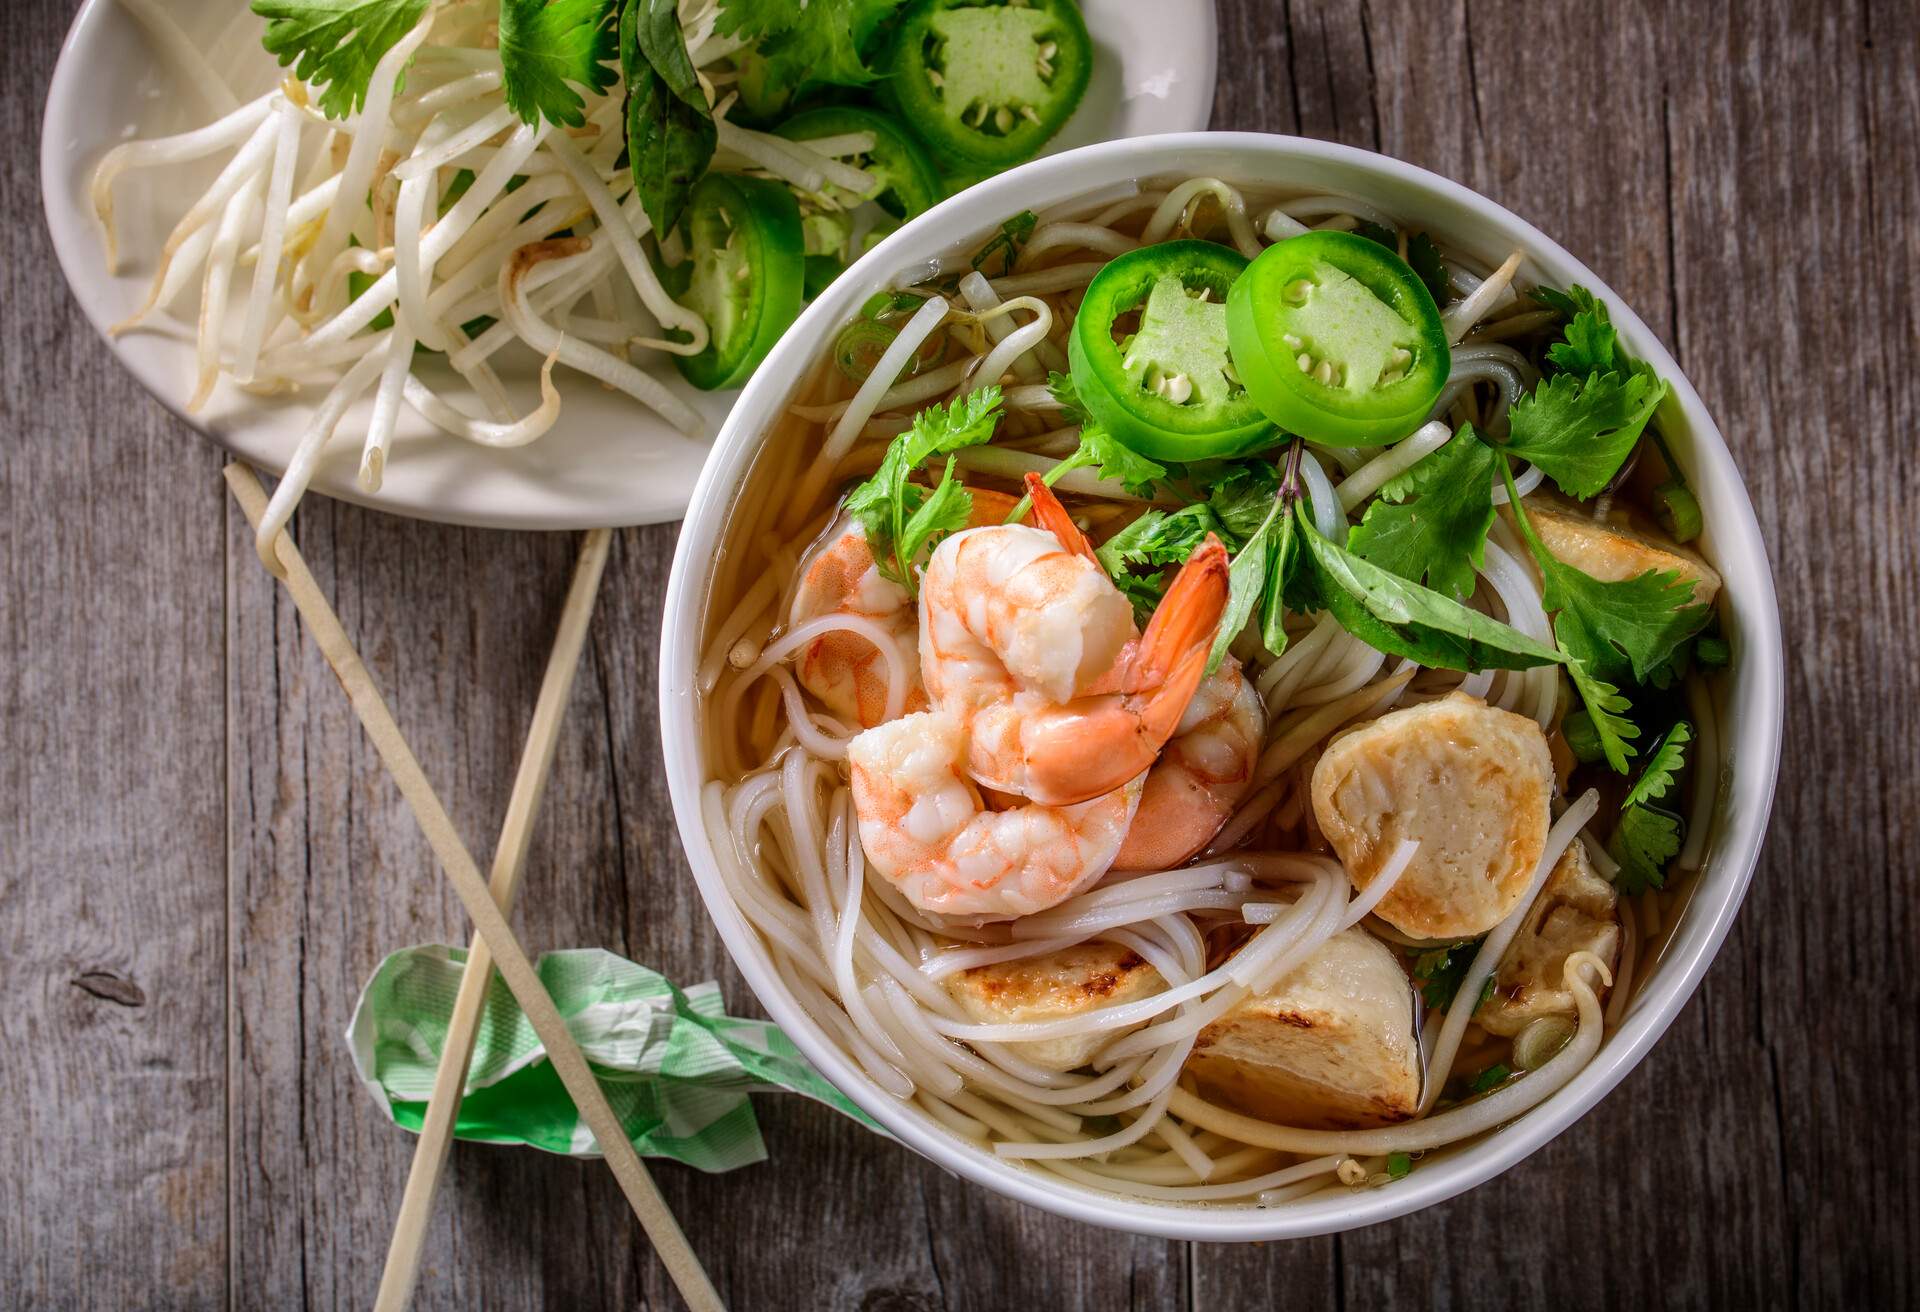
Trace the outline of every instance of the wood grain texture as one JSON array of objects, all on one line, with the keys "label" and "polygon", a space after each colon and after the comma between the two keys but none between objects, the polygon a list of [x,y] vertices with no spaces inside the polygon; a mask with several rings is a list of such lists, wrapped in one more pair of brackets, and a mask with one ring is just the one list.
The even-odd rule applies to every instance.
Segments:
[{"label": "wood grain texture", "polygon": [[[1415,1217],[1331,1239],[1231,1248],[1136,1239],[1067,1223],[986,1194],[800,1099],[760,1099],[771,1163],[715,1178],[663,1163],[657,1176],[723,1294],[738,1308],[1300,1308],[1386,1303],[1910,1307],[1920,1300],[1920,1140],[1908,1114],[1920,1085],[1913,1017],[1920,999],[1920,716],[1909,650],[1920,623],[1915,285],[1920,285],[1920,23],[1911,4],[1560,4],[1222,0],[1217,127],[1297,132],[1382,150],[1457,178],[1528,217],[1614,285],[1674,348],[1741,460],[1770,545],[1791,653],[1787,759],[1771,844],[1739,922],[1700,992],[1640,1069],[1582,1123],[1495,1183]],[[388,950],[468,935],[459,906],[218,483],[219,456],[142,396],[80,319],[50,262],[36,185],[39,106],[72,0],[10,4],[0,97],[0,210],[19,237],[0,279],[0,690],[8,747],[0,766],[0,1101],[0,1305],[38,1307],[365,1306],[371,1299],[411,1146],[356,1086],[341,1036],[360,985]],[[295,532],[476,856],[489,853],[576,548],[575,539],[422,526],[314,500]],[[515,916],[528,948],[605,945],[688,981],[716,977],[737,1010],[755,1010],[699,906],[672,828],[657,746],[655,643],[673,528],[618,535]],[[429,1239],[418,1307],[676,1305],[604,1168],[524,1151],[463,1145],[453,1154]]]},{"label": "wood grain texture", "polygon": [[220,529],[210,480],[220,461],[206,444],[180,441],[176,425],[106,355],[56,276],[38,202],[38,110],[68,16],[61,4],[11,11],[0,49],[0,128],[8,145],[0,198],[11,236],[0,285],[0,601],[0,1051],[0,1304],[61,1307],[85,1300],[101,1307],[219,1300],[226,1290],[223,858]]}]

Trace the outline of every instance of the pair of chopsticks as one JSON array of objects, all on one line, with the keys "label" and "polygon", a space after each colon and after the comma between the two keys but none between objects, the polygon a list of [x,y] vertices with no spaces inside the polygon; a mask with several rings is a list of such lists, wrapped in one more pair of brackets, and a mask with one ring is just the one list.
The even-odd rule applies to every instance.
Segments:
[{"label": "pair of chopsticks", "polygon": [[[725,1308],[506,920],[524,861],[611,541],[609,530],[595,529],[584,540],[509,801],[489,881],[485,882],[342,626],[290,538],[282,531],[273,541],[281,578],[478,931],[468,958],[426,1116],[410,1169],[375,1307],[384,1310],[405,1308],[412,1294],[437,1181],[448,1154],[486,987],[496,966],[546,1049],[548,1056],[670,1276],[689,1305],[698,1312]],[[236,461],[223,470],[231,492],[252,526],[259,528],[269,500],[251,469]]]}]

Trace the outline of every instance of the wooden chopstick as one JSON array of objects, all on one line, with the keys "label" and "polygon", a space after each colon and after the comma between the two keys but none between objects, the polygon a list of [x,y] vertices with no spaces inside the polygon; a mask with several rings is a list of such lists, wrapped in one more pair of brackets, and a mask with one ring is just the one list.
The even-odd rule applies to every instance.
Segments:
[{"label": "wooden chopstick", "polygon": [[[494,960],[483,938],[476,938],[471,942],[425,1117],[409,1171],[375,1304],[377,1312],[400,1312],[411,1300],[439,1178],[447,1159]],[[587,632],[611,540],[610,530],[595,528],[585,535],[511,792],[489,880],[489,894],[504,914],[511,909]]]},{"label": "wooden chopstick", "polygon": [[[607,1163],[682,1296],[698,1312],[725,1308],[640,1158],[616,1118],[590,1068],[521,947],[342,626],[290,538],[283,532],[275,537],[275,555],[286,572],[282,581],[443,867],[514,996],[547,1051],[550,1062],[598,1142]],[[267,497],[250,468],[235,461],[223,471],[236,501],[256,530],[266,510]]]}]

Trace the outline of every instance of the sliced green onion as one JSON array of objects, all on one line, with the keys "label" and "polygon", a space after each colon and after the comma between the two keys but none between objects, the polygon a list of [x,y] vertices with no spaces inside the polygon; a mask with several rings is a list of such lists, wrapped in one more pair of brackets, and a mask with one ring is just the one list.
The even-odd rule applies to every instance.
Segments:
[{"label": "sliced green onion", "polygon": [[1500,1063],[1486,1069],[1474,1077],[1470,1084],[1471,1091],[1476,1094],[1488,1092],[1506,1081],[1513,1073],[1511,1068],[1504,1063]]},{"label": "sliced green onion", "polygon": [[1562,722],[1561,733],[1568,747],[1580,762],[1590,764],[1605,758],[1605,750],[1590,714],[1583,710],[1570,712]]},{"label": "sliced green onion", "polygon": [[897,330],[875,319],[862,317],[847,324],[835,339],[833,351],[836,364],[849,379],[857,383],[865,382],[897,336]]},{"label": "sliced green onion", "polygon": [[1695,640],[1693,651],[1695,660],[1700,666],[1716,668],[1724,667],[1730,663],[1731,653],[1729,643],[1723,638],[1703,634]]},{"label": "sliced green onion", "polygon": [[907,317],[918,311],[924,303],[922,298],[903,291],[883,291],[873,295],[863,304],[859,313],[862,318],[876,320],[898,317]]},{"label": "sliced green onion", "polygon": [[1389,1177],[1394,1180],[1404,1179],[1410,1173],[1412,1166],[1411,1155],[1403,1151],[1397,1151],[1389,1154],[1386,1160],[1386,1171]]},{"label": "sliced green onion", "polygon": [[1576,1027],[1565,1016],[1542,1016],[1529,1023],[1515,1039],[1512,1051],[1514,1064],[1524,1071],[1537,1070],[1562,1049],[1573,1036]]},{"label": "sliced green onion", "polygon": [[1699,536],[1703,527],[1702,514],[1697,500],[1685,485],[1677,481],[1669,481],[1656,488],[1653,495],[1657,517],[1668,534],[1678,543],[1688,542]]}]

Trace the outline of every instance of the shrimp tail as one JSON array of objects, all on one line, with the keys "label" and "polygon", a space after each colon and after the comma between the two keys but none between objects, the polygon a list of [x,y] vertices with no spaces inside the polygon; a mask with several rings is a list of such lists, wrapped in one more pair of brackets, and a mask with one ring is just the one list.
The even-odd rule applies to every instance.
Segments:
[{"label": "shrimp tail", "polygon": [[1213,639],[1227,600],[1229,575],[1226,548],[1211,534],[1183,566],[1121,672],[1120,693],[1087,698],[1070,705],[1071,715],[1036,720],[1025,732],[1030,797],[1060,806],[1112,791],[1150,767],[1179,724],[1203,677]]},{"label": "shrimp tail", "polygon": [[[1139,643],[1133,649],[1128,669],[1122,672],[1120,691],[1129,695],[1161,689],[1186,681],[1195,653],[1200,657],[1195,669],[1203,669],[1229,596],[1229,569],[1227,552],[1216,535],[1209,533],[1201,546],[1188,558],[1156,609]],[[1194,677],[1179,700],[1182,709],[1199,682]]]},{"label": "shrimp tail", "polygon": [[1038,474],[1030,472],[1025,475],[1025,485],[1036,523],[1057,538],[1065,550],[1099,564],[1098,557],[1090,541],[1073,521],[1069,512]]}]

